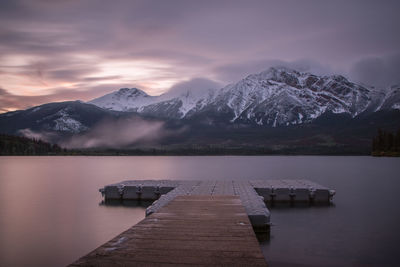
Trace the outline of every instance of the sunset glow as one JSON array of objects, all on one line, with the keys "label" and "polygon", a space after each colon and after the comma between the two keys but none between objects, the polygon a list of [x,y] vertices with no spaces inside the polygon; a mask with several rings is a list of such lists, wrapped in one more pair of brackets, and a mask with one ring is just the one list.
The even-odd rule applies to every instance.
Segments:
[{"label": "sunset glow", "polygon": [[[311,5],[282,1],[271,3],[264,1],[241,2],[219,1],[210,5],[206,3],[171,1],[164,4],[145,1],[121,1],[117,4],[103,1],[101,5],[88,0],[84,5],[78,1],[22,1],[2,1],[0,5],[0,34],[2,41],[0,45],[0,112],[17,109],[22,109],[51,101],[71,100],[80,99],[86,101],[116,90],[122,87],[137,87],[152,95],[162,94],[177,84],[197,78],[207,79],[222,86],[236,81],[251,73],[262,71],[273,65],[287,65],[318,74],[340,73],[353,80],[382,87],[398,82],[400,59],[398,28],[399,18],[392,5],[382,5],[377,1],[368,3],[368,12],[359,12],[364,2],[353,2],[341,1],[330,3],[315,1]],[[283,13],[287,15],[284,20],[279,16]],[[377,61],[381,67],[377,68]]]}]

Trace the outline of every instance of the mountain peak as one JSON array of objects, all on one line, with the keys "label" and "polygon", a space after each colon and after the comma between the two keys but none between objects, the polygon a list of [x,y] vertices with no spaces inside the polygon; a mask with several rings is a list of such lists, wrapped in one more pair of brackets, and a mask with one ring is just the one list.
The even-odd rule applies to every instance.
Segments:
[{"label": "mountain peak", "polygon": [[201,90],[194,90],[188,85],[181,90],[159,96],[150,96],[136,88],[122,88],[115,92],[98,99],[91,101],[91,103],[107,109],[119,111],[133,111],[154,117],[183,118],[189,118],[194,115],[211,114],[228,118],[230,122],[249,123],[274,126],[285,125],[292,125],[310,122],[327,112],[347,114],[354,117],[363,112],[382,108],[391,109],[400,107],[400,94],[397,89],[392,89],[393,93],[387,94],[387,98],[383,99],[384,94],[376,94],[367,88],[352,82],[342,75],[319,76],[307,72],[303,72],[287,67],[275,66],[258,73],[250,75],[236,83],[228,85],[218,90],[211,91]]},{"label": "mountain peak", "polygon": [[149,95],[143,91],[137,88],[122,88],[118,90],[98,98],[92,100],[87,102],[106,109],[118,111],[129,111],[134,110],[143,106],[150,104],[155,97]]},{"label": "mountain peak", "polygon": [[266,70],[262,71],[263,72],[259,73],[265,76],[266,75],[270,75],[274,76],[283,74],[284,73],[290,74],[301,75],[299,74],[301,73],[296,70],[288,67],[282,66],[273,66],[275,67],[271,67]]},{"label": "mountain peak", "polygon": [[123,95],[127,97],[145,96],[148,96],[148,94],[141,90],[137,88],[120,88],[116,93],[116,94]]},{"label": "mountain peak", "polygon": [[257,74],[253,74],[248,76],[247,78],[261,80],[271,80],[281,82],[286,82],[284,81],[288,79],[298,78],[302,73],[290,68],[282,66],[274,66],[276,67],[271,67]]}]

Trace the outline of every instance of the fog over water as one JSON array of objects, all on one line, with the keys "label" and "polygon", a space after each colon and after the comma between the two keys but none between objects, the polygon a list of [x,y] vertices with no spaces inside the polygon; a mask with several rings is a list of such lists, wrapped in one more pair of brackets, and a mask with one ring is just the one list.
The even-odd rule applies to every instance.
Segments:
[{"label": "fog over water", "polygon": [[301,264],[308,266],[397,265],[398,253],[400,215],[398,211],[398,196],[400,163],[398,158],[293,156],[160,157],[72,157],[0,157],[0,266],[64,266],[91,251],[144,218],[144,206],[106,206],[100,204],[102,199],[98,189],[107,184],[129,179],[220,179],[227,180],[260,179],[308,179],[334,189],[337,193],[332,206],[280,206],[271,208],[273,226],[270,239],[261,243],[262,250],[270,266]]}]

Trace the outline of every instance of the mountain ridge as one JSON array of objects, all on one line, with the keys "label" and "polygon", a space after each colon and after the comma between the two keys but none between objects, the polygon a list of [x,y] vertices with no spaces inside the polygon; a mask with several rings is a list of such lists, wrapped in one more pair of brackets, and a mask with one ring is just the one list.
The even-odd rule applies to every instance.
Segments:
[{"label": "mountain ridge", "polygon": [[88,102],[72,101],[45,104],[24,110],[0,114],[0,132],[38,138],[61,145],[79,147],[79,143],[89,148],[92,144],[102,144],[107,147],[112,147],[113,140],[119,139],[118,148],[147,147],[182,149],[189,147],[244,148],[248,151],[281,151],[289,153],[296,151],[324,153],[367,153],[371,139],[379,128],[394,130],[400,125],[400,86],[396,85],[389,88],[386,93],[348,81],[345,77],[339,75],[319,76],[284,68],[272,68],[259,73],[249,75],[238,82],[217,89],[209,88],[198,91],[189,90],[152,96],[137,88],[123,88]]},{"label": "mountain ridge", "polygon": [[[259,73],[249,75],[238,82],[218,89],[211,89],[197,96],[189,90],[181,95],[168,97],[168,93],[158,96],[150,96],[136,88],[129,89],[125,88],[88,102],[103,108],[116,111],[127,111],[136,112],[143,115],[165,118],[184,119],[203,112],[226,113],[230,122],[240,121],[242,123],[249,123],[261,125],[269,125],[273,127],[280,125],[290,125],[310,122],[328,111],[335,113],[347,113],[354,117],[363,112],[374,112],[381,109],[400,108],[400,94],[391,91],[386,95],[370,88],[351,82],[341,75],[320,76],[287,68],[271,68]],[[118,100],[124,95],[122,102]]]}]

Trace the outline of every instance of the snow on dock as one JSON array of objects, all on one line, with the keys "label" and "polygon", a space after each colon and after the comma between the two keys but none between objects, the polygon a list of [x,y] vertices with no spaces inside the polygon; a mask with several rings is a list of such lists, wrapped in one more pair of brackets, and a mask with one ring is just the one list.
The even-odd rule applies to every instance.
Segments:
[{"label": "snow on dock", "polygon": [[146,216],[157,212],[174,199],[179,196],[191,196],[203,195],[207,196],[228,195],[239,197],[255,230],[260,231],[268,231],[270,220],[270,213],[265,203],[270,202],[278,203],[281,202],[287,202],[294,203],[298,202],[313,203],[330,203],[335,191],[310,181],[306,180],[260,180],[238,181],[190,181],[168,180],[131,180],[105,186],[104,188],[100,189],[106,200],[155,200],[152,205],[146,209]]},{"label": "snow on dock", "polygon": [[239,196],[204,194],[212,192],[215,187],[211,181],[203,187],[196,187],[195,183],[190,183],[199,194],[177,196],[157,212],[152,214],[134,226],[75,262],[69,266],[182,266],[208,266],[212,265],[225,266],[267,266],[251,224]]},{"label": "snow on dock", "polygon": [[267,266],[254,232],[268,232],[270,223],[270,213],[266,206],[266,202],[291,202],[329,203],[336,192],[311,181],[303,180],[261,180],[239,181],[188,181],[166,180],[132,180],[109,185],[99,190],[107,200],[151,200],[155,201],[146,210],[146,218],[139,223],[70,265],[71,266],[157,266],[195,265]]}]

